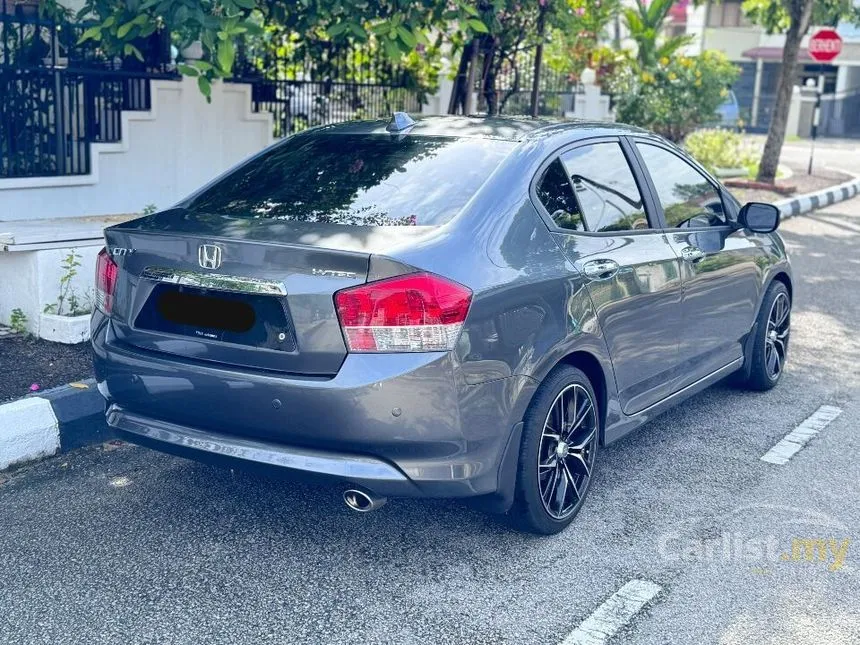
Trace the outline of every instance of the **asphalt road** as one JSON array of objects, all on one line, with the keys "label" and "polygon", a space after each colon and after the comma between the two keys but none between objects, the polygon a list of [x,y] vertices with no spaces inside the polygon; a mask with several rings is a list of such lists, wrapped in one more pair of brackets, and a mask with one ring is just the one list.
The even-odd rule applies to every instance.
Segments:
[{"label": "asphalt road", "polygon": [[[790,362],[782,384],[768,394],[748,393],[718,384],[601,452],[599,473],[585,508],[569,531],[548,539],[516,534],[500,521],[453,502],[394,500],[378,512],[360,516],[345,509],[336,491],[240,475],[133,447],[80,451],[21,470],[0,486],[0,643],[186,643],[190,644],[287,643],[504,643],[553,645],[559,643],[615,591],[633,578],[655,582],[662,591],[615,636],[612,643],[658,644],[741,643],[860,643],[860,438],[860,211],[860,198],[786,223],[781,229],[794,260],[796,279]],[[763,462],[759,457],[823,404],[839,406],[843,413],[783,467]],[[841,546],[842,560],[828,553],[824,561],[792,560],[792,539],[825,539]]]},{"label": "asphalt road", "polygon": [[[858,144],[857,140],[822,138],[813,142],[808,139],[786,143],[783,147],[780,162],[788,164],[795,168],[807,169],[810,155],[812,154],[814,171],[827,169],[842,170],[855,175],[860,174],[860,157]],[[760,140],[762,146],[765,138],[761,135]]]}]

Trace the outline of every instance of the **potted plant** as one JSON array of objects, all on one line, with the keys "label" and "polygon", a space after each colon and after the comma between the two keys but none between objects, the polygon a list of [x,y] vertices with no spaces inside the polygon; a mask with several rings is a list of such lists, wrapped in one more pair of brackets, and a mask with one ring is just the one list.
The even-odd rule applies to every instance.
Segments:
[{"label": "potted plant", "polygon": [[90,316],[92,309],[92,296],[88,293],[81,297],[72,284],[80,266],[81,255],[73,248],[60,263],[64,273],[60,276],[59,291],[56,302],[47,304],[40,315],[39,336],[46,340],[67,344],[76,344],[88,340],[90,336]]}]

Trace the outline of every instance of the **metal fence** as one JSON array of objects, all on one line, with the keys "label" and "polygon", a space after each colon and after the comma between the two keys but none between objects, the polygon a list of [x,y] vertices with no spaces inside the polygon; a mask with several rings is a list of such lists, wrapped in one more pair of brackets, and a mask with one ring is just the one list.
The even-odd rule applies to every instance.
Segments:
[{"label": "metal fence", "polygon": [[106,56],[94,40],[79,42],[81,36],[92,23],[71,21],[63,17],[57,21],[40,15],[35,6],[16,4],[9,0],[0,0],[0,67],[32,68],[37,67],[60,67],[98,69],[120,71],[166,73],[170,63],[170,36],[166,31],[157,31],[149,37],[136,41],[135,45],[143,54],[143,62],[132,56],[120,58]]},{"label": "metal fence", "polygon": [[822,101],[820,118],[821,126],[819,132],[822,136],[855,137],[860,137],[860,89],[854,89],[846,92],[841,92],[830,99]]},{"label": "metal fence", "polygon": [[89,143],[119,142],[122,138],[121,115],[122,110],[147,110],[151,107],[150,84],[151,75],[99,70],[53,68],[0,68],[0,178],[17,177],[57,176],[87,174],[90,170]]},{"label": "metal fence", "polygon": [[82,105],[81,86],[63,73],[36,69],[0,69],[0,94],[4,98],[0,102],[0,178],[86,174],[90,169],[89,146],[85,136],[85,111]]},{"label": "metal fence", "polygon": [[[523,50],[504,59],[501,64],[493,67],[486,65],[482,77],[476,79],[475,90],[478,94],[478,111],[482,113],[489,112],[491,103],[498,105],[497,113],[504,115],[531,115],[531,98],[534,76],[534,49]],[[538,115],[561,118],[567,113],[575,111],[575,96],[582,91],[582,86],[565,73],[555,70],[545,64],[540,69],[538,103]]]},{"label": "metal fence", "polygon": [[754,96],[752,92],[744,89],[735,91],[739,107],[740,118],[744,123],[744,129],[749,132],[760,133],[767,132],[771,121],[776,102],[776,93],[760,93],[758,103],[757,116],[753,124],[753,112]]},{"label": "metal fence", "polygon": [[339,81],[317,82],[272,80],[263,79],[252,81],[252,99],[254,112],[266,111],[273,114],[274,135],[277,139],[310,127],[351,120],[388,117],[395,111],[417,112],[421,106],[416,92],[407,88],[380,84],[367,84]]},{"label": "metal fence", "polygon": [[255,49],[245,46],[241,47],[234,81],[252,84],[253,110],[272,112],[275,137],[283,137],[309,127],[356,119],[388,118],[394,111],[419,111],[421,106],[421,92],[407,70],[393,65],[370,45],[353,43],[337,46],[330,42],[317,41],[286,48]]},{"label": "metal fence", "polygon": [[63,19],[57,22],[40,16],[37,7],[0,0],[0,178],[77,175],[90,173],[90,143],[118,142],[122,139],[121,114],[123,110],[149,110],[151,105],[150,78],[176,78],[168,70],[169,60],[165,58],[166,34],[156,34],[137,44],[145,56],[144,62],[133,58],[108,58],[90,41],[79,45],[78,40],[88,25],[72,23]]}]

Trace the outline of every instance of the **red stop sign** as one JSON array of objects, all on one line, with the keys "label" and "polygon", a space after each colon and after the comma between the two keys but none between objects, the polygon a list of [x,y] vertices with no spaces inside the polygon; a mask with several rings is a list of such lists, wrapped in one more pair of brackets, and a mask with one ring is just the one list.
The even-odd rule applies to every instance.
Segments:
[{"label": "red stop sign", "polygon": [[811,37],[808,46],[808,52],[813,59],[819,62],[829,62],[836,58],[841,51],[842,47],[842,40],[838,33],[832,29],[821,29]]}]

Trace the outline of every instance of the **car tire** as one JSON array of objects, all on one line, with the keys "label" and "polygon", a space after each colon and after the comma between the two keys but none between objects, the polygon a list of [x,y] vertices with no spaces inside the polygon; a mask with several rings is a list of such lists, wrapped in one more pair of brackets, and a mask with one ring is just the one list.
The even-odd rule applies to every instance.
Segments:
[{"label": "car tire", "polygon": [[601,429],[601,416],[594,390],[587,376],[575,367],[564,365],[554,369],[541,384],[525,415],[522,440],[517,471],[515,498],[510,514],[515,526],[521,530],[544,535],[556,534],[569,525],[582,507],[593,477]]},{"label": "car tire", "polygon": [[749,375],[743,380],[742,385],[751,390],[766,391],[774,387],[781,379],[787,357],[790,328],[791,300],[788,290],[782,282],[773,281],[767,289],[759,312],[750,356],[746,356],[745,360],[751,361]]}]

